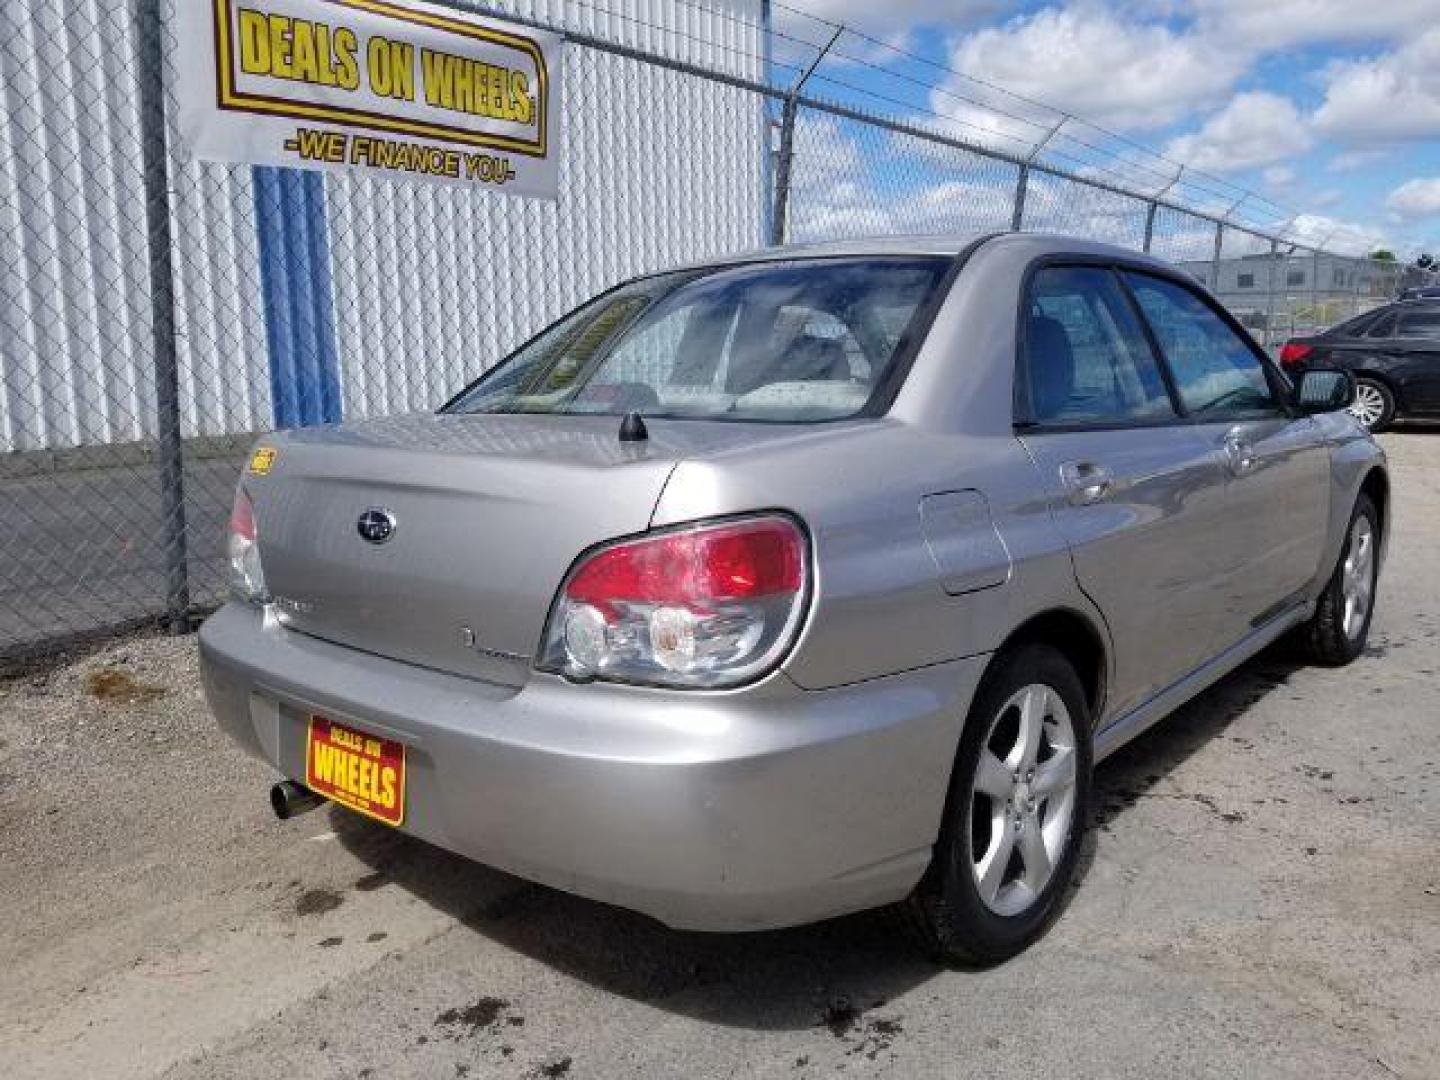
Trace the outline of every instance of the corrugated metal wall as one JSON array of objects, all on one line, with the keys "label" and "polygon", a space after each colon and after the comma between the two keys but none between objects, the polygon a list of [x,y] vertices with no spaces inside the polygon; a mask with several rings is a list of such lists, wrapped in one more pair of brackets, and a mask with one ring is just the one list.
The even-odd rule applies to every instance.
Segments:
[{"label": "corrugated metal wall", "polygon": [[[632,273],[760,243],[764,208],[761,104],[753,94],[573,46],[565,58],[563,194],[556,204],[388,179],[326,176],[322,227],[326,229],[343,413],[351,417],[433,406],[547,321],[591,292]],[[0,387],[0,453],[143,440],[155,434],[133,0],[5,0],[0,6],[0,65],[5,97],[0,119]],[[254,431],[274,424],[274,309],[268,327],[254,178],[249,168],[189,162],[172,133],[172,191],[183,425],[186,436]],[[707,0],[708,11],[679,0],[608,0],[602,4],[536,1],[498,6],[582,32],[754,78],[764,77],[758,0]]]}]

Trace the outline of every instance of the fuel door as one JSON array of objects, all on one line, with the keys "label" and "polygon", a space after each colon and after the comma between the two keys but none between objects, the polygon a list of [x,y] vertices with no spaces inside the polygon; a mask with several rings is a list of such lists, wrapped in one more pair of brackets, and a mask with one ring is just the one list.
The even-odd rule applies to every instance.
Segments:
[{"label": "fuel door", "polygon": [[920,500],[920,517],[923,536],[938,573],[941,584],[947,594],[959,595],[1004,584],[1009,578],[1012,567],[1011,557],[996,527],[987,499],[978,489],[928,494]]}]

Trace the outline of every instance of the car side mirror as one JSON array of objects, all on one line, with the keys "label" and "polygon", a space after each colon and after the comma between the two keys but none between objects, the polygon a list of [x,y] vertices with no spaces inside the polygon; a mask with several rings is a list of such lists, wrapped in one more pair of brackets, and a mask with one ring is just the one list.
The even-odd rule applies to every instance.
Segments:
[{"label": "car side mirror", "polygon": [[1293,401],[1296,408],[1302,415],[1314,415],[1347,409],[1355,401],[1355,381],[1350,372],[1338,369],[1315,368],[1306,370],[1299,375],[1295,388]]}]

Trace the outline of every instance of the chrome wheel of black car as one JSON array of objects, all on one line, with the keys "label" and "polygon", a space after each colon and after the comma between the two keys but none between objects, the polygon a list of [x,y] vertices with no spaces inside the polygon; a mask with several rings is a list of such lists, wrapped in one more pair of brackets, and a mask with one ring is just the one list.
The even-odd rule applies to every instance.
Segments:
[{"label": "chrome wheel of black car", "polygon": [[1383,385],[1368,379],[1357,379],[1355,399],[1348,411],[1368,429],[1374,431],[1382,429],[1392,418],[1394,408],[1393,397]]}]

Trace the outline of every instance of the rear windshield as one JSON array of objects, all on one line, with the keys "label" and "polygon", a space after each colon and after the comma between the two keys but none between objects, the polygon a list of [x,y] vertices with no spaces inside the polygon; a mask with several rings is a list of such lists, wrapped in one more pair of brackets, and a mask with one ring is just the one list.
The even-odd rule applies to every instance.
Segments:
[{"label": "rear windshield", "polygon": [[805,259],[649,277],[611,291],[565,317],[499,364],[444,408],[446,412],[483,413],[622,414],[633,410],[652,417],[801,422],[836,419],[860,414],[884,384],[900,350],[951,264],[946,258]]}]

